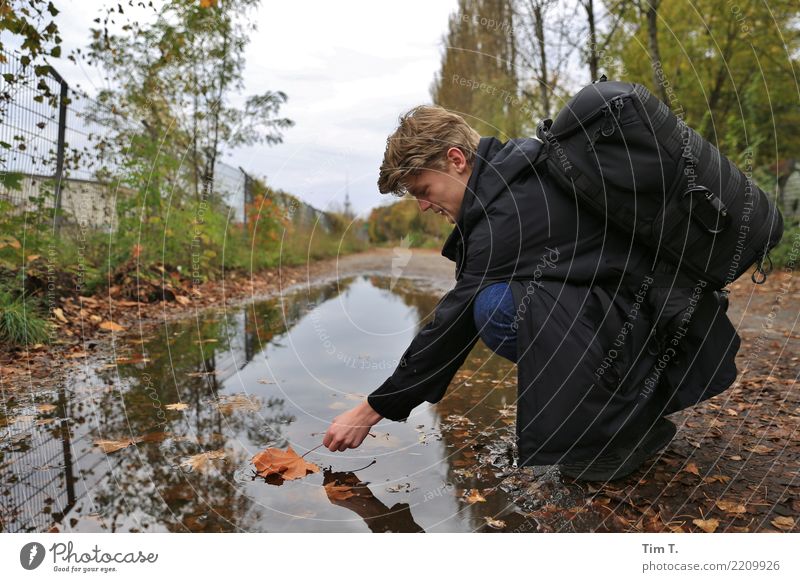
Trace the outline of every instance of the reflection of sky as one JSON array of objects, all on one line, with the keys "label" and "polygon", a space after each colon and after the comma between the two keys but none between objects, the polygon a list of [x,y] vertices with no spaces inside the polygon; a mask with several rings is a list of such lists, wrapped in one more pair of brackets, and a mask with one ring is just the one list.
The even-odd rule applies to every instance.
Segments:
[{"label": "reflection of sky", "polygon": [[[295,416],[295,421],[283,430],[289,443],[300,455],[319,444],[332,419],[357,405],[394,371],[397,361],[416,334],[417,310],[389,291],[377,288],[364,277],[355,280],[344,292],[313,307],[286,334],[276,335],[253,361],[225,382],[226,392],[247,392],[258,396],[265,402],[270,398],[284,398],[282,411]],[[407,500],[408,495],[386,492],[384,488],[412,480],[421,503],[426,493],[439,488],[446,479],[447,463],[441,460],[446,451],[439,440],[420,445],[417,426],[423,424],[427,433],[436,425],[436,416],[426,403],[415,410],[406,424],[385,420],[371,429],[377,438],[367,437],[360,448],[333,453],[321,446],[306,457],[321,466],[332,466],[335,471],[361,468],[376,458],[377,464],[357,473],[362,480],[375,482],[372,492],[388,506]],[[257,481],[247,489],[264,507],[260,508],[267,520],[286,519],[279,516],[307,510],[310,503],[321,521],[296,519],[275,528],[283,531],[364,530],[363,522],[349,510],[329,504],[326,499],[311,504],[305,496],[316,499],[322,476],[315,474],[295,482],[287,482],[277,489]],[[411,511],[418,524],[425,526],[445,521],[455,513],[458,507],[450,492]],[[249,443],[258,451],[265,444]]]},{"label": "reflection of sky", "polygon": [[[319,446],[333,418],[358,405],[395,370],[396,362],[417,332],[419,305],[361,277],[340,292],[322,293],[330,298],[306,309],[289,331],[262,342],[253,359],[245,363],[245,314],[253,308],[274,315],[274,301],[230,312],[218,340],[185,350],[188,341],[193,345],[198,323],[195,319],[170,323],[170,343],[180,336],[184,343],[167,357],[163,333],[157,332],[145,341],[145,351],[154,357],[150,364],[126,365],[96,376],[105,362],[95,361],[82,367],[61,387],[69,424],[67,431],[49,432],[56,424],[35,428],[29,453],[5,450],[14,477],[0,471],[9,504],[28,513],[8,522],[9,531],[33,526],[33,531],[45,531],[52,522],[43,508],[55,499],[53,512],[66,511],[61,531],[95,531],[113,525],[116,531],[182,529],[180,516],[210,515],[214,518],[213,504],[230,503],[227,529],[242,528],[247,531],[368,531],[367,523],[353,509],[332,504],[324,494],[322,472],[277,486],[249,478],[249,458],[268,447],[292,448],[309,461],[337,472],[353,471],[372,493],[371,509],[408,502],[413,522],[429,531],[462,531],[470,528],[470,510],[462,511],[452,484],[445,491],[453,446],[436,438],[439,420],[436,408],[426,402],[416,408],[406,422],[380,421],[359,448],[336,453]],[[177,387],[160,385],[162,406],[179,400],[191,404],[183,413],[169,412],[163,429],[156,426],[156,410],[146,392],[144,376],[175,378]],[[165,430],[176,438],[127,448],[107,455],[93,445],[94,439],[123,439],[154,431]],[[181,474],[172,469],[189,455],[224,448],[228,461],[216,463],[209,473]],[[259,411],[241,409],[223,415],[214,409],[215,387],[220,398],[240,393],[262,401]],[[303,292],[283,298],[287,313],[308,300]],[[203,380],[191,375],[203,361],[217,371]],[[412,491],[386,491],[407,482]],[[270,321],[280,330],[286,326],[279,318]],[[419,301],[431,301],[431,297],[415,294]],[[230,347],[221,349],[227,332]],[[180,515],[172,514],[167,498]],[[220,314],[207,313],[210,322]],[[61,399],[54,391],[53,403]]]}]

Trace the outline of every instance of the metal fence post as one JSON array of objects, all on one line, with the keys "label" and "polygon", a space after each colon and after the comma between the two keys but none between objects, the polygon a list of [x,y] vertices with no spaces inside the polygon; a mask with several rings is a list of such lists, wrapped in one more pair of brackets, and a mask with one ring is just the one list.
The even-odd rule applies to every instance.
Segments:
[{"label": "metal fence post", "polygon": [[55,183],[55,219],[54,224],[57,235],[61,225],[61,218],[60,214],[62,202],[62,184],[65,148],[65,138],[67,114],[68,85],[56,70],[51,65],[48,70],[51,75],[60,85],[59,107],[56,170],[54,177]]},{"label": "metal fence post", "polygon": [[241,171],[244,176],[243,206],[243,223],[246,229],[247,225],[247,206],[250,201],[251,203],[250,178],[249,176],[241,167],[237,168]]}]

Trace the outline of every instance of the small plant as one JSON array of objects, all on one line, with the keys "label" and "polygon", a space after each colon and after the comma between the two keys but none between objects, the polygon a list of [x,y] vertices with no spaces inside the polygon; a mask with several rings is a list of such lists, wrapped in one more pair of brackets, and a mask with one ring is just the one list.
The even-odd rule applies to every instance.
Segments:
[{"label": "small plant", "polygon": [[23,295],[13,297],[8,291],[0,291],[0,341],[17,345],[47,343],[50,339],[50,324],[36,315],[31,301],[26,302]]}]

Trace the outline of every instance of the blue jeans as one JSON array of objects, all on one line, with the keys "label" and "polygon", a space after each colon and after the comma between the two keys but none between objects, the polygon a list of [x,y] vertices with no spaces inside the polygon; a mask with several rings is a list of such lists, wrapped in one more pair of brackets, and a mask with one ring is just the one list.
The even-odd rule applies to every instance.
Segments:
[{"label": "blue jeans", "polygon": [[511,289],[508,283],[502,282],[489,285],[480,292],[474,301],[473,312],[476,327],[484,343],[497,354],[508,359],[513,362],[517,361],[516,332],[512,327],[516,311]]}]

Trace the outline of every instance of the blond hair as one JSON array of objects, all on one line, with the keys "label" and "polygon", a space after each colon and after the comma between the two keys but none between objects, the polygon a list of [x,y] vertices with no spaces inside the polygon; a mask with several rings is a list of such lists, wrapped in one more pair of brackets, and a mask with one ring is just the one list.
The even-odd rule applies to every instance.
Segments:
[{"label": "blond hair", "polygon": [[383,160],[379,172],[378,187],[380,192],[403,196],[408,192],[405,180],[422,170],[429,169],[445,171],[447,167],[446,153],[450,147],[458,147],[464,155],[469,166],[473,165],[479,141],[481,136],[460,116],[436,105],[419,105],[400,116],[398,128],[388,138]]}]

